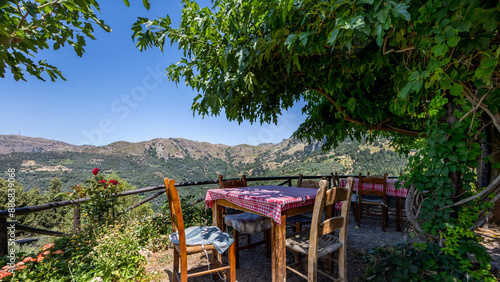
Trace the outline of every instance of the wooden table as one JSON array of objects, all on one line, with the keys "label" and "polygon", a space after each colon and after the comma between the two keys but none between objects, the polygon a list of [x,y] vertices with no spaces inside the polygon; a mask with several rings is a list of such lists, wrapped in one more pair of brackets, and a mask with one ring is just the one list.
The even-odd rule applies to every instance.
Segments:
[{"label": "wooden table", "polygon": [[[390,196],[394,196],[396,199],[396,231],[402,231],[402,206],[401,199],[407,197],[408,191],[406,188],[402,188],[396,189],[395,184],[398,180],[396,179],[388,179],[386,189],[386,194]],[[383,184],[363,183],[362,189],[366,188],[365,187],[376,190],[383,191]],[[339,183],[341,187],[345,187],[347,184],[347,179],[340,179]],[[353,191],[358,191],[359,179],[355,179],[354,188],[353,186]]]},{"label": "wooden table", "polygon": [[223,225],[223,220],[222,207],[228,207],[269,217],[273,219],[271,230],[272,260],[272,281],[286,281],[286,217],[299,214],[313,210],[317,189],[297,187],[289,187],[269,185],[263,186],[220,189],[211,189],[207,191],[205,200],[206,208],[213,208],[213,220],[215,225],[222,229]]}]

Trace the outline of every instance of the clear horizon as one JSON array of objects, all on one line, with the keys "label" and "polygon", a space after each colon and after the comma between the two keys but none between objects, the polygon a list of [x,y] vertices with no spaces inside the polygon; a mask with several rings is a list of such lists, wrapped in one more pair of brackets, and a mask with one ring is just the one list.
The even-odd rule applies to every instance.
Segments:
[{"label": "clear horizon", "polygon": [[57,50],[42,50],[35,59],[43,59],[59,68],[68,81],[59,80],[43,82],[31,76],[26,76],[27,82],[14,80],[8,69],[0,84],[2,88],[0,108],[0,117],[3,121],[0,127],[0,134],[36,137],[60,141],[75,145],[107,145],[117,141],[140,142],[158,138],[181,138],[214,144],[237,145],[242,144],[257,145],[263,143],[278,143],[289,137],[305,119],[301,112],[301,102],[280,117],[277,125],[229,122],[224,114],[214,117],[193,116],[191,108],[192,100],[199,93],[186,87],[182,81],[178,85],[167,80],[163,69],[181,59],[181,53],[176,46],[166,46],[164,54],[157,49],[150,49],[141,53],[131,39],[132,33],[130,29],[138,16],[156,17],[170,15],[175,26],[180,21],[181,11],[180,1],[158,2],[152,1],[149,13],[139,1],[131,1],[130,7],[126,7],[122,1],[101,3],[101,17],[114,31],[107,33],[96,28],[95,36],[98,40],[88,40],[85,53],[80,59],[69,45]]}]

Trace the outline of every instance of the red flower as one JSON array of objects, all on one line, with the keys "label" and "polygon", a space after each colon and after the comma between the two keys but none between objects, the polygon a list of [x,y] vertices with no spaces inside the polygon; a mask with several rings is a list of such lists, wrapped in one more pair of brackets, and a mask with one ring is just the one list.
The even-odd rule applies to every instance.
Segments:
[{"label": "red flower", "polygon": [[55,244],[54,243],[50,243],[43,246],[43,251],[44,251],[55,248]]},{"label": "red flower", "polygon": [[54,254],[59,255],[60,254],[64,254],[64,251],[60,250],[58,250],[51,253]]},{"label": "red flower", "polygon": [[99,183],[106,183],[106,180],[100,180]]},{"label": "red flower", "polygon": [[10,275],[12,275],[12,273],[10,272],[0,272],[0,279],[6,277]]},{"label": "red flower", "polygon": [[43,261],[45,257],[41,254],[40,253],[37,257],[37,262],[39,262]]},{"label": "red flower", "polygon": [[118,185],[120,183],[116,180],[111,180],[108,182],[114,185]]},{"label": "red flower", "polygon": [[97,175],[100,170],[101,169],[95,168],[94,168],[92,172],[94,175]]},{"label": "red flower", "polygon": [[22,262],[31,262],[36,261],[36,259],[31,257],[27,257],[23,259]]}]

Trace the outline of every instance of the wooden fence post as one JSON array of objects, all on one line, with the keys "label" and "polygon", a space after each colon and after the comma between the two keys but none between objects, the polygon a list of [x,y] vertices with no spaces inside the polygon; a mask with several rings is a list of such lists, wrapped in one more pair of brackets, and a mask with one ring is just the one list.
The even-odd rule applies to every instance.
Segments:
[{"label": "wooden fence post", "polygon": [[80,224],[81,226],[80,217],[80,205],[78,204],[74,206],[74,233],[79,233],[80,231]]},{"label": "wooden fence post", "polygon": [[0,217],[0,254],[2,255],[6,255],[8,252],[8,236],[7,231],[8,233],[7,224],[7,219],[4,217]]}]

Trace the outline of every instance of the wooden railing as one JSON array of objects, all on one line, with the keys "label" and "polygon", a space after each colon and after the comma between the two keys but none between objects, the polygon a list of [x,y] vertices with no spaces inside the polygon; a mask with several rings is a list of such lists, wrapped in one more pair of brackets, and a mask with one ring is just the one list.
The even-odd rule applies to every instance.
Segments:
[{"label": "wooden railing", "polygon": [[[80,211],[79,207],[80,203],[86,202],[90,198],[83,198],[78,200],[71,200],[55,202],[25,207],[15,208],[14,211],[4,210],[0,211],[0,254],[5,255],[8,251],[9,241],[15,240],[15,236],[11,236],[9,230],[21,231],[56,236],[64,236],[64,233],[55,231],[37,228],[20,224],[15,220],[8,219],[12,214],[16,216],[39,212],[45,210],[53,209],[72,205],[74,208],[74,224],[73,231],[77,233],[80,229]],[[125,209],[131,210],[161,195],[165,192],[165,186],[163,185],[149,187],[126,191],[116,195],[120,197],[149,192],[158,191],[158,192]],[[259,177],[247,178],[247,182],[254,181],[282,181],[277,185],[283,185],[292,186],[292,180],[298,179],[298,176],[283,176],[279,177]],[[175,184],[176,187],[186,187],[203,185],[218,184],[218,180],[205,181],[185,182]],[[317,176],[303,176],[304,179],[321,179],[325,176],[330,182],[332,175],[327,175],[323,176],[319,175]],[[339,178],[345,178],[349,176],[339,176]],[[202,198],[196,202],[202,201]]]}]

